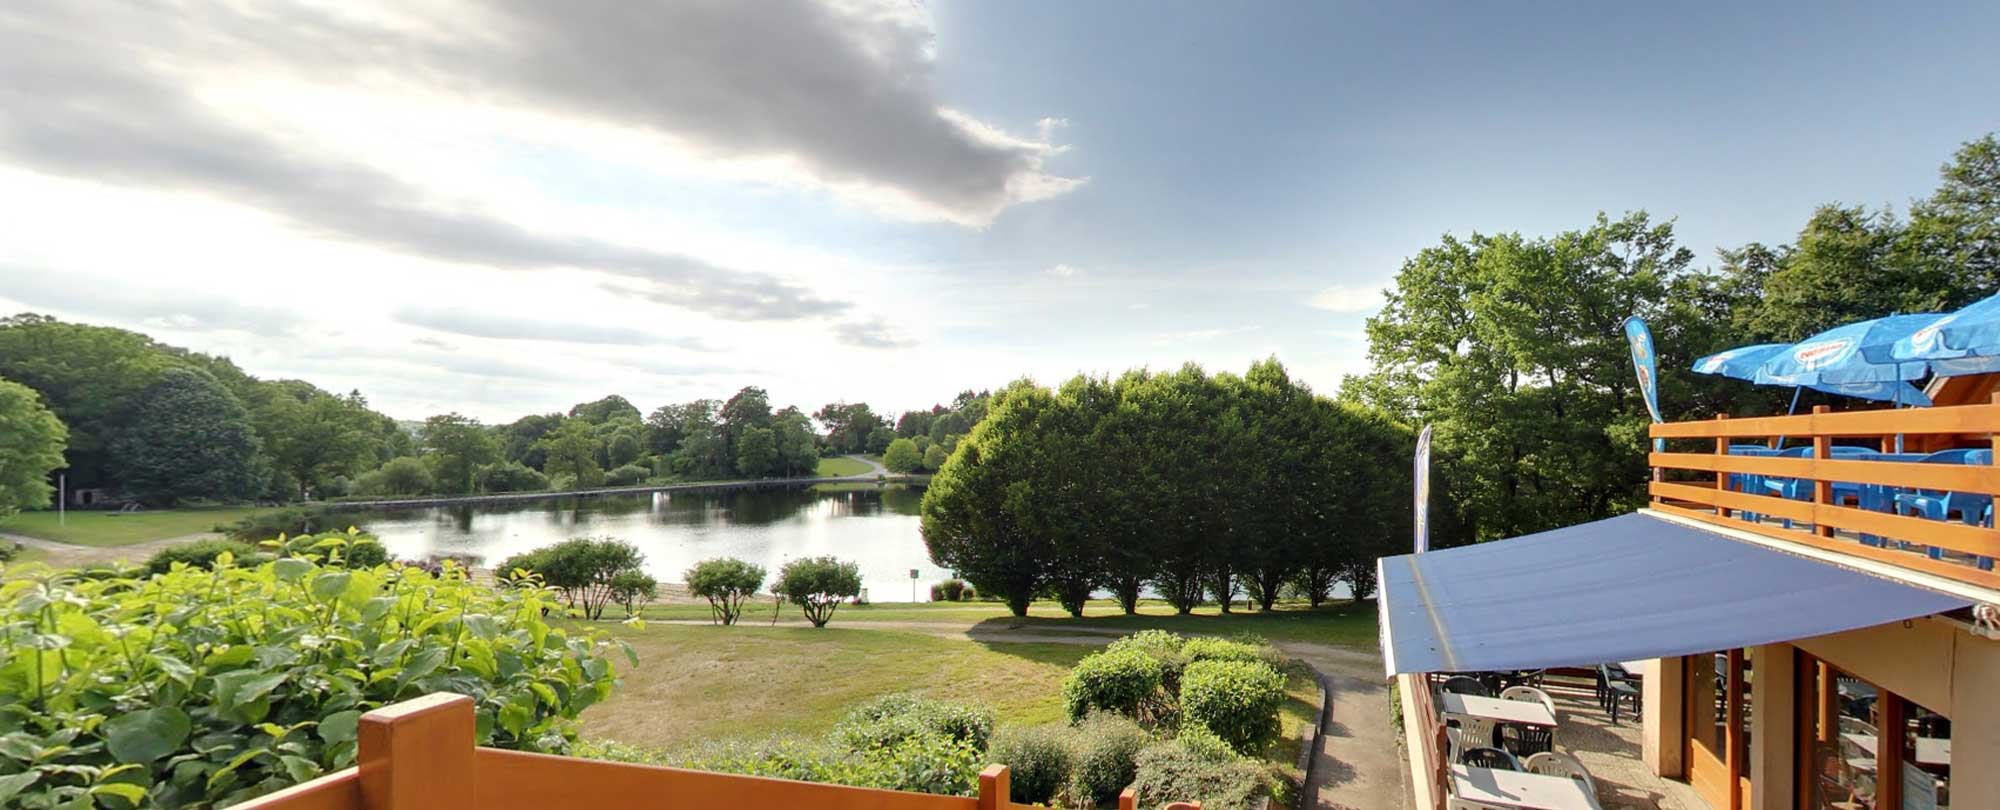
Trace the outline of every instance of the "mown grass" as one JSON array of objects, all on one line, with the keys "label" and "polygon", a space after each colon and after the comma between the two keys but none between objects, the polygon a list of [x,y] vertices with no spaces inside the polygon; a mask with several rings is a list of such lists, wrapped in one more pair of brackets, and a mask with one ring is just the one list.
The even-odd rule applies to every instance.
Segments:
[{"label": "mown grass", "polygon": [[[1130,632],[1145,629],[1162,629],[1184,634],[1227,635],[1250,632],[1271,640],[1368,647],[1378,643],[1374,602],[1332,602],[1313,609],[1302,602],[1281,602],[1270,612],[1246,612],[1239,608],[1224,616],[1214,604],[1198,608],[1190,615],[1178,615],[1170,605],[1152,600],[1141,601],[1138,615],[1125,616],[1114,601],[1100,600],[1087,603],[1082,619],[1071,618],[1054,602],[1033,603],[1026,617],[1012,617],[1004,604],[993,602],[930,603],[880,603],[838,608],[832,624],[875,622],[920,623],[946,629],[1020,630],[1056,632],[1078,629]],[[644,615],[650,620],[709,620],[709,610],[705,603],[649,606]],[[769,622],[772,604],[764,600],[751,608],[751,621]],[[779,612],[781,624],[801,621],[797,608],[788,606]]]},{"label": "mown grass", "polygon": [[872,469],[868,464],[856,459],[840,456],[820,458],[817,468],[816,474],[821,477],[842,477],[865,474]]},{"label": "mown grass", "polygon": [[124,513],[105,511],[71,511],[64,517],[53,511],[24,512],[0,521],[0,531],[60,542],[97,547],[113,547],[210,532],[218,525],[230,523],[254,513],[268,510],[251,507],[226,507],[210,509],[164,509]]}]

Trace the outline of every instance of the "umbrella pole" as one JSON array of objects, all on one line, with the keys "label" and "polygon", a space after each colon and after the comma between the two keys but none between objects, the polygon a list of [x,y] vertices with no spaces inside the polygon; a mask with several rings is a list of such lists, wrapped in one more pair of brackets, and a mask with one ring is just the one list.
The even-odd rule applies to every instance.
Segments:
[{"label": "umbrella pole", "polygon": [[[1802,391],[1802,386],[1795,386],[1793,398],[1787,412],[1787,416],[1795,414],[1800,395]],[[1777,437],[1777,445],[1775,449],[1782,450],[1784,446],[1785,436],[1781,435]]]}]

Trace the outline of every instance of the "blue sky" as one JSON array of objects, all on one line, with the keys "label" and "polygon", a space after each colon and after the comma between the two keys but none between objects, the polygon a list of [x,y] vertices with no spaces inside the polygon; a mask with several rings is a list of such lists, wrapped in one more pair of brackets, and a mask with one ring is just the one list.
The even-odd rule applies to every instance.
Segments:
[{"label": "blue sky", "polygon": [[763,384],[778,402],[870,401],[887,410],[923,406],[965,388],[1192,360],[1228,370],[1273,353],[1323,392],[1365,363],[1360,324],[1401,261],[1449,232],[1552,233],[1635,208],[1669,219],[1705,263],[1718,245],[1787,241],[1818,203],[1904,204],[1934,187],[1936,168],[1959,143],[2000,127],[1998,6],[1587,7],[1544,4],[841,3],[579,3],[558,14],[521,0],[441,1],[413,6],[274,4],[249,17],[221,3],[79,15],[55,2],[0,11],[1,109],[0,210],[20,226],[0,247],[0,302],[148,331],[181,345],[230,354],[252,372],[359,389],[400,417],[453,409],[497,420],[619,391],[644,407]]}]

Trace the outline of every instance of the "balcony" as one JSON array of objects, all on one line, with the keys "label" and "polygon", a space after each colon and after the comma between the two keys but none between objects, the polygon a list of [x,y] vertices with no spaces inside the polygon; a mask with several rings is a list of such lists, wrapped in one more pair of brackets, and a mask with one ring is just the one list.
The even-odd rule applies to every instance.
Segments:
[{"label": "balcony", "polygon": [[2000,395],[1989,403],[1892,410],[1833,412],[1822,406],[1805,415],[1688,421],[1652,425],[1651,436],[1665,441],[1664,451],[1650,453],[1652,509],[1829,553],[1860,567],[1883,567],[2000,591],[1994,560],[2000,557],[2000,531],[1994,530],[1993,501],[2000,492],[2000,468],[1993,467],[1993,451],[2000,446]]},{"label": "balcony", "polygon": [[[978,797],[931,795],[600,761],[476,747],[474,701],[461,695],[439,693],[378,709],[359,718],[357,766],[234,806],[234,810],[603,810],[607,808],[644,808],[648,810],[748,810],[756,808],[805,808],[827,810],[1026,810],[1029,806],[1009,802],[1010,776],[1006,766],[992,765],[980,774]],[[1119,810],[1137,810],[1137,795],[1128,787],[1119,798]],[[1165,810],[1200,810],[1200,803],[1169,803]]]}]

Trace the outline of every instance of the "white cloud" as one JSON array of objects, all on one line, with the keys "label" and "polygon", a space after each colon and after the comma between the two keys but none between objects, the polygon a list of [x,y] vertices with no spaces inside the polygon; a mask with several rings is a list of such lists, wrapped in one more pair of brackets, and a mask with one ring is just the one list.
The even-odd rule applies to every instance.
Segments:
[{"label": "white cloud", "polygon": [[1046,272],[1051,275],[1061,278],[1070,278],[1080,274],[1080,270],[1074,266],[1064,263],[1059,263],[1048,268]]},{"label": "white cloud", "polygon": [[1371,287],[1364,285],[1335,285],[1321,290],[1308,300],[1308,305],[1318,309],[1339,313],[1353,313],[1369,311],[1380,307],[1383,303],[1384,286]]}]

